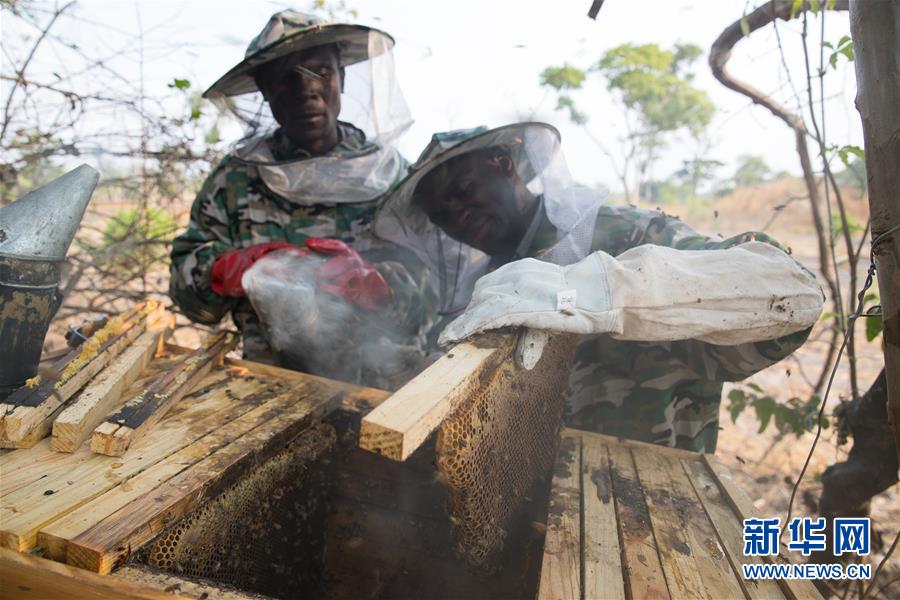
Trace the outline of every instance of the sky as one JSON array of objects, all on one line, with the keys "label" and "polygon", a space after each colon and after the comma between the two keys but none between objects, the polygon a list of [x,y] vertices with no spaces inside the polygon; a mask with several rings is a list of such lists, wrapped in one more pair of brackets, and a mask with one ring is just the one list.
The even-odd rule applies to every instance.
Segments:
[{"label": "sky", "polygon": [[[716,82],[706,63],[706,53],[721,30],[760,3],[747,0],[606,0],[596,20],[586,17],[591,0],[344,0],[344,5],[359,12],[354,21],[385,30],[395,38],[396,73],[415,122],[400,141],[400,149],[410,160],[418,156],[433,132],[479,125],[496,126],[520,120],[543,120],[560,128],[566,157],[574,178],[583,184],[619,187],[612,167],[582,127],[570,124],[565,114],[554,110],[557,97],[539,85],[539,73],[546,67],[567,63],[584,68],[597,61],[605,50],[623,43],[657,43],[666,48],[677,42],[698,44],[705,54],[695,65],[695,85],[707,92],[718,109],[709,130],[712,144],[703,157],[727,163],[717,172],[720,177],[730,176],[739,155],[761,154],[773,170],[800,173],[791,130],[765,110]],[[124,2],[86,0],[77,5],[77,19],[64,24],[66,34],[79,40],[79,45],[109,54],[119,39],[133,39],[143,30],[144,55],[143,84],[148,93],[171,94],[166,86],[175,77],[186,78],[203,90],[242,58],[247,43],[257,34],[272,13],[287,6],[303,10],[310,2]],[[788,70],[784,67],[772,26],[740,42],[729,64],[730,71],[789,106],[798,106],[793,88],[805,99],[806,89],[799,21],[778,24]],[[825,130],[828,143],[862,145],[861,125],[853,104],[855,84],[852,64],[842,60],[826,77]],[[612,151],[620,147],[622,109],[599,79],[574,96],[590,119],[586,127]],[[689,139],[676,140],[663,150],[655,175],[665,178],[696,152]],[[825,39],[834,43],[849,31],[847,13],[828,13],[825,24]],[[818,65],[819,21],[810,21],[811,58]],[[329,5],[341,9],[341,0],[329,0]],[[139,75],[134,64],[126,64],[125,69]],[[43,57],[47,70],[53,57]]]}]

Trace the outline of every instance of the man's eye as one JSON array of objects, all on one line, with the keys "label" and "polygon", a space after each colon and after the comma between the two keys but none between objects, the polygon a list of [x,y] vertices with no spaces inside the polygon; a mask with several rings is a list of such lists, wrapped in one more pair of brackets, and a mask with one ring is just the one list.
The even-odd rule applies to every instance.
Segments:
[{"label": "man's eye", "polygon": [[323,77],[330,77],[333,72],[332,68],[326,67],[322,67],[318,69],[317,68],[316,73],[319,75]]}]

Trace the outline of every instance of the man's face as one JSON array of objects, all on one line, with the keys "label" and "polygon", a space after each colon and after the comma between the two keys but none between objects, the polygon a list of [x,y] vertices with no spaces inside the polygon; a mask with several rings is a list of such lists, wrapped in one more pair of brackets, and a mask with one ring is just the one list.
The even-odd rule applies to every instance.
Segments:
[{"label": "man's face", "polygon": [[417,187],[413,201],[424,210],[433,223],[442,229],[452,238],[492,255],[513,251],[524,231],[523,221],[528,218],[527,208],[518,197],[514,183],[515,167],[509,157],[503,156],[491,158],[475,153],[469,153],[452,159],[437,167],[423,179]]},{"label": "man's face", "polygon": [[[263,66],[257,78],[260,89],[271,107],[273,115],[292,141],[314,155],[324,154],[338,143],[337,119],[341,109],[341,94],[343,82],[343,73],[336,54],[330,46],[318,46],[277,59]],[[298,65],[322,77],[317,79],[299,70]]]}]

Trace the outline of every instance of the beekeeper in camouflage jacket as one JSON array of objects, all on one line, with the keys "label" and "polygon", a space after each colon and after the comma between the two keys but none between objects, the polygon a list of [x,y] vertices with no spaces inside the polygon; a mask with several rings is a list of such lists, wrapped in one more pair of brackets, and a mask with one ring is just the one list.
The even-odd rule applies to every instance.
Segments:
[{"label": "beekeeper in camouflage jacket", "polygon": [[714,452],[723,382],[740,380],[783,359],[803,343],[821,311],[823,295],[813,276],[763,233],[747,233],[718,241],[701,235],[674,217],[629,206],[605,206],[601,193],[572,185],[559,148],[559,132],[544,123],[524,123],[488,130],[481,128],[436,135],[405,179],[381,206],[375,220],[375,234],[415,250],[438,277],[445,312],[460,315],[441,332],[441,344],[450,344],[485,330],[514,326],[582,334],[571,376],[566,421],[582,429],[698,451]]},{"label": "beekeeper in camouflage jacket", "polygon": [[275,14],[248,47],[245,58],[208,89],[204,95],[243,121],[248,133],[211,173],[193,203],[188,229],[175,239],[171,255],[171,297],[188,317],[203,324],[218,323],[228,311],[243,335],[244,357],[277,363],[261,324],[241,286],[241,276],[261,257],[289,246],[304,246],[308,239],[331,238],[342,240],[365,259],[366,268],[374,262],[394,295],[392,320],[400,327],[417,328],[419,283],[406,269],[384,261],[398,257],[369,234],[377,197],[404,176],[407,165],[393,143],[412,121],[394,78],[391,50],[393,39],[385,33],[365,26],[326,23],[314,17],[288,10]]}]

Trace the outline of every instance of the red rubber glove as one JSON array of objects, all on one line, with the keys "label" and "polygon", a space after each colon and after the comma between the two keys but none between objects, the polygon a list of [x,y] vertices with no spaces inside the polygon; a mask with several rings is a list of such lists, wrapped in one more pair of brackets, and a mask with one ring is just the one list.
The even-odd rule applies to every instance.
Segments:
[{"label": "red rubber glove", "polygon": [[213,292],[221,296],[242,297],[246,294],[241,283],[243,274],[258,260],[267,254],[277,250],[292,248],[300,252],[305,251],[296,246],[285,242],[270,242],[256,245],[246,248],[227,251],[218,257],[214,263],[211,272],[211,287]]},{"label": "red rubber glove", "polygon": [[315,274],[319,289],[344,298],[354,304],[373,310],[384,308],[389,304],[391,297],[390,289],[381,274],[370,264],[362,259],[357,252],[340,240],[321,238],[308,238],[305,242],[306,247],[315,252],[333,257],[317,268]]}]

